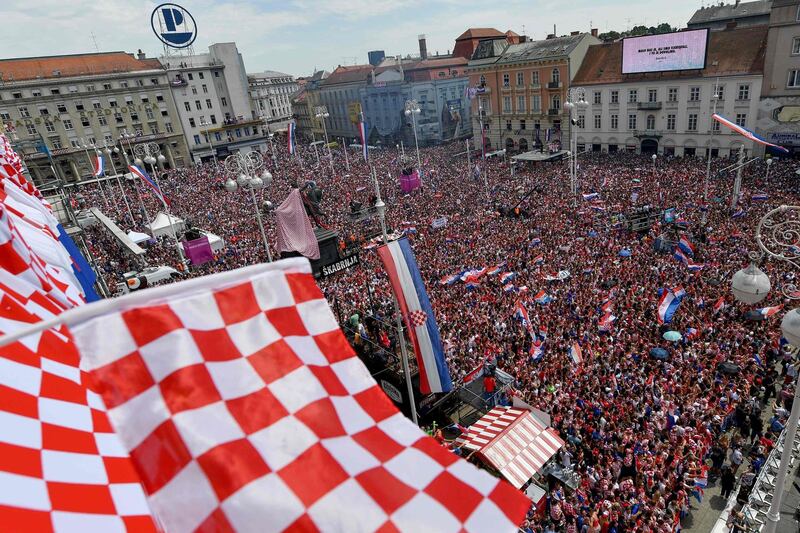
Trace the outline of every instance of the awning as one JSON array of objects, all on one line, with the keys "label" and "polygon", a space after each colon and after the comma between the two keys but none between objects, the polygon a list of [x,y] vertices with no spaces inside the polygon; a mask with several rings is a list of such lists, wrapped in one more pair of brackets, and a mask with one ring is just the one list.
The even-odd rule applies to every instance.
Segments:
[{"label": "awning", "polygon": [[496,407],[482,417],[455,441],[455,445],[476,451],[480,458],[493,468],[501,473],[505,479],[518,488],[522,487],[527,481],[539,472],[542,468],[565,443],[553,428],[547,427],[537,420],[528,410],[509,407]]}]

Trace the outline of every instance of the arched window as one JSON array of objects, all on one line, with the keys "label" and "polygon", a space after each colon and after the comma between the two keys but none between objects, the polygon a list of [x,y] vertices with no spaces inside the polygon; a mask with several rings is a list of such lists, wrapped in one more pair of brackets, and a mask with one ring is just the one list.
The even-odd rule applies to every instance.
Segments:
[{"label": "arched window", "polygon": [[486,81],[486,79],[484,75],[481,75],[479,80],[480,86],[481,87],[485,87]]},{"label": "arched window", "polygon": [[560,72],[558,68],[554,68],[552,72],[552,77],[551,75],[552,81],[553,83],[557,83],[560,82]]},{"label": "arched window", "polygon": [[557,110],[561,108],[561,104],[560,95],[555,94],[557,95],[553,95],[552,99],[551,108]]},{"label": "arched window", "polygon": [[655,130],[655,116],[653,115],[648,115],[646,121],[646,129],[649,130]]}]

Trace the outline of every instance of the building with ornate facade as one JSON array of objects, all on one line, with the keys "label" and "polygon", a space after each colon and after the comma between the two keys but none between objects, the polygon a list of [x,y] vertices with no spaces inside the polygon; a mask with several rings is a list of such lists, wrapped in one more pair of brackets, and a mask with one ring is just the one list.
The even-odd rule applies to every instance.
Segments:
[{"label": "building with ornate facade", "polygon": [[287,125],[293,114],[291,97],[297,92],[299,87],[293,76],[275,71],[266,71],[261,73],[247,74],[253,118],[261,118],[272,132],[286,129]]},{"label": "building with ornate facade", "polygon": [[528,41],[525,36],[491,38],[480,41],[468,64],[469,84],[476,96],[472,102],[472,130],[479,133],[483,127],[484,135],[474,134],[474,144],[479,150],[482,136],[488,148],[523,152],[543,144],[548,140],[559,141],[569,135],[569,120],[564,107],[571,81],[580,67],[590,45],[600,43],[594,29],[591,34],[575,32],[568,36],[557,37],[551,34],[546,40]]},{"label": "building with ornate facade", "polygon": [[[622,74],[622,41],[591,46],[573,82],[574,86],[584,88],[589,106],[579,114],[577,138],[579,152],[586,150],[614,152],[625,151],[681,156],[706,156],[710,148],[712,156],[727,156],[742,147],[742,137],[719,125],[712,117],[714,111],[751,130],[755,125],[761,92],[767,36],[767,26],[742,27],[710,32],[706,69],[699,70],[630,74]],[[745,149],[751,149],[749,140]]]},{"label": "building with ornate facade", "polygon": [[[158,143],[169,167],[184,166],[189,158],[180,118],[171,94],[167,74],[157,60],[122,52],[97,53],[0,60],[0,127],[18,142],[33,179],[39,184],[50,180],[52,173],[46,153],[50,152],[58,176],[70,182],[91,178],[93,174],[90,159],[91,147],[122,147],[120,140],[123,134],[134,134],[133,143],[148,141]],[[113,156],[114,164],[119,172],[126,167],[122,153]]]},{"label": "building with ornate facade", "polygon": [[247,152],[254,150],[266,151],[268,143],[264,121],[253,112],[247,75],[242,57],[234,43],[220,43],[209,46],[209,52],[203,54],[163,56],[160,60],[168,76],[173,98],[177,107],[193,162],[210,161],[215,154],[219,160],[238,151]]}]

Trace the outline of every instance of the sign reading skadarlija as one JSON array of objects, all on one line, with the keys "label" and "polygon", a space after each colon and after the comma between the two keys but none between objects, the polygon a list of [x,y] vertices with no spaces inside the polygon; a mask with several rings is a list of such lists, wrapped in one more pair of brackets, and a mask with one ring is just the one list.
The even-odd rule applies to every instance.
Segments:
[{"label": "sign reading skadarlija", "polygon": [[194,42],[197,36],[197,27],[194,19],[190,13],[184,8],[176,4],[170,3],[164,3],[155,8],[151,15],[151,27],[158,38],[167,46],[173,48],[180,49],[188,47]]}]

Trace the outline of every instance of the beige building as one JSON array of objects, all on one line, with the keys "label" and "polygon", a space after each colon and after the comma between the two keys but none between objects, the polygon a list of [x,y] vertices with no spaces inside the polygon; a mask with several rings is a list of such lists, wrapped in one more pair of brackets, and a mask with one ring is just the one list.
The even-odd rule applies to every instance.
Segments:
[{"label": "beige building", "polygon": [[795,153],[800,152],[800,0],[773,0],[770,15],[765,62],[757,131],[769,141],[787,147]]},{"label": "beige building", "polygon": [[261,118],[272,132],[285,130],[289,121],[292,117],[292,95],[296,93],[299,87],[293,76],[275,71],[267,71],[254,74],[248,74],[248,81],[253,118]]},{"label": "beige building", "polygon": [[[165,166],[172,168],[185,165],[188,161],[188,153],[178,113],[171,95],[166,73],[157,60],[145,58],[141,51],[137,56],[123,52],[98,53],[0,60],[0,127],[23,146],[22,155],[36,183],[48,182],[52,175],[44,146],[51,153],[58,173],[69,182],[93,177],[91,163],[83,146],[110,147],[119,146],[123,134],[134,134],[133,142],[156,142],[166,158]],[[125,161],[120,152],[112,159],[118,171],[124,169]],[[111,165],[106,163],[106,172],[111,172]]]}]

